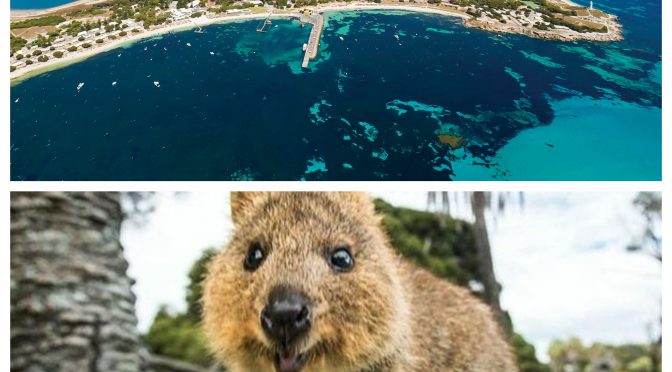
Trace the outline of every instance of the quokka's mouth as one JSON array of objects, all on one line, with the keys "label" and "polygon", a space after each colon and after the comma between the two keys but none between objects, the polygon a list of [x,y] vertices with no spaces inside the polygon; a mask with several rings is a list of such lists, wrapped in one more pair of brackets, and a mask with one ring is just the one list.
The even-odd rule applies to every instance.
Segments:
[{"label": "quokka's mouth", "polygon": [[275,366],[277,372],[296,372],[300,371],[303,366],[305,362],[305,353],[296,353],[284,351],[275,354]]}]

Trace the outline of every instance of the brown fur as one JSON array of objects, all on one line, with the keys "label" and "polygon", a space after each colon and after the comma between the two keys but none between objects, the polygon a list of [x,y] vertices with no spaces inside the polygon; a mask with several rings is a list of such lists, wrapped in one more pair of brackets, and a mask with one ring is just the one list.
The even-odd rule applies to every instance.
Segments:
[{"label": "brown fur", "polygon": [[[259,318],[271,288],[277,285],[289,285],[302,291],[313,301],[313,325],[307,337],[296,346],[296,352],[306,353],[305,371],[460,371],[509,372],[517,371],[509,347],[488,307],[465,290],[440,279],[402,260],[390,247],[368,196],[358,193],[233,193],[231,199],[232,215],[236,228],[232,240],[226,249],[212,260],[204,286],[204,329],[215,353],[231,371],[272,371],[275,348],[262,331]],[[327,265],[327,250],[344,244],[350,246],[355,262],[352,272],[336,273]],[[262,242],[269,254],[257,271],[250,272],[243,270],[243,261],[252,240]]]}]

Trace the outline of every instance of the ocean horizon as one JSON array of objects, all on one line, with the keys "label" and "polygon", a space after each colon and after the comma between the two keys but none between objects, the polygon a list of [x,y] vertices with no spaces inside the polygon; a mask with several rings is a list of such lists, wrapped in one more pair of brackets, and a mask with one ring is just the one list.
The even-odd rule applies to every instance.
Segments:
[{"label": "ocean horizon", "polygon": [[464,27],[456,17],[396,11],[353,11],[325,13],[325,27],[318,57],[307,70],[301,69],[302,47],[310,31],[292,20],[274,20],[269,33],[254,32],[259,19],[208,25],[203,34],[181,31],[141,41],[97,55],[81,62],[22,81],[11,88],[11,180],[660,180],[662,168],[660,1],[630,2],[610,0],[594,6],[622,17],[625,41],[612,43],[562,42],[535,39],[520,35],[497,34]]}]

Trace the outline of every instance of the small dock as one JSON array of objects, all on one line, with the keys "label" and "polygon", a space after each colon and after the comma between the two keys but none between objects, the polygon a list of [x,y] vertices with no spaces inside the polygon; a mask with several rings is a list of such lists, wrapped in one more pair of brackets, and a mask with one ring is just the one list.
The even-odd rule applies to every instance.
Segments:
[{"label": "small dock", "polygon": [[324,17],[320,14],[302,14],[300,17],[300,21],[305,24],[306,23],[310,23],[312,27],[307,44],[302,64],[302,68],[308,68],[309,61],[316,58],[318,51],[321,35],[324,25]]},{"label": "small dock", "polygon": [[270,19],[272,15],[272,11],[269,11],[268,15],[267,16],[257,27],[256,31],[259,32],[266,32],[265,28],[268,26],[272,25],[272,23]]}]

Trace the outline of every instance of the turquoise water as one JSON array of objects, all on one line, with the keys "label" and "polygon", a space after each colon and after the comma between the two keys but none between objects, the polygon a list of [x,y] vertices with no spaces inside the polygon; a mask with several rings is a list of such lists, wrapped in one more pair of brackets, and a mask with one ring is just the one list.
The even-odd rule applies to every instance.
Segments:
[{"label": "turquoise water", "polygon": [[[318,59],[306,70],[301,70],[302,46],[310,32],[294,21],[277,20],[267,34],[254,32],[257,20],[207,26],[204,34],[180,32],[140,42],[22,82],[11,89],[11,177],[15,180],[524,180],[657,180],[661,174],[661,93],[660,2],[637,2],[647,11],[639,13],[616,1],[599,5],[622,16],[626,41],[617,43],[557,42],[512,35],[499,35],[463,27],[457,18],[404,12],[328,12]],[[463,146],[455,149],[440,141],[440,134],[460,138]],[[80,81],[86,85],[77,92]]]},{"label": "turquoise water", "polygon": [[62,5],[75,1],[76,0],[11,0],[10,5],[11,9],[44,9]]}]

